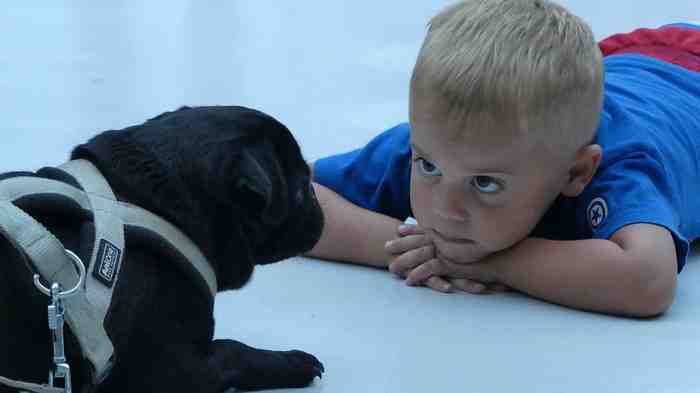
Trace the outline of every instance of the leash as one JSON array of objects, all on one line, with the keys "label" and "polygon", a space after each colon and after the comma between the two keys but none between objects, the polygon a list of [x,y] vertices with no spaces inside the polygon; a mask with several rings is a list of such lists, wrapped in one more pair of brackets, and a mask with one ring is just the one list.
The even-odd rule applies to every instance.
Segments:
[{"label": "leash", "polygon": [[[72,393],[71,372],[65,354],[64,328],[65,320],[65,312],[63,300],[76,294],[85,281],[86,269],[79,257],[69,250],[65,249],[65,253],[73,262],[79,271],[79,280],[75,287],[64,292],[61,284],[54,282],[49,289],[42,284],[38,273],[33,276],[34,286],[42,293],[50,297],[51,301],[47,308],[48,318],[48,325],[51,332],[53,352],[53,364],[49,372],[48,385],[42,385],[26,382],[16,381],[0,376],[0,384],[26,392],[41,393]],[[63,388],[56,387],[56,381],[63,380]]]}]

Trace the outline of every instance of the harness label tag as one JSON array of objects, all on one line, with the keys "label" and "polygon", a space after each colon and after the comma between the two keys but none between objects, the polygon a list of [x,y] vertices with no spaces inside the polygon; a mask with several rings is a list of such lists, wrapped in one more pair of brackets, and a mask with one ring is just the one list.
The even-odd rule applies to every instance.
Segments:
[{"label": "harness label tag", "polygon": [[101,239],[100,242],[99,249],[96,260],[96,264],[97,264],[93,270],[93,276],[99,281],[110,288],[112,287],[116,278],[119,268],[121,250],[107,240]]}]

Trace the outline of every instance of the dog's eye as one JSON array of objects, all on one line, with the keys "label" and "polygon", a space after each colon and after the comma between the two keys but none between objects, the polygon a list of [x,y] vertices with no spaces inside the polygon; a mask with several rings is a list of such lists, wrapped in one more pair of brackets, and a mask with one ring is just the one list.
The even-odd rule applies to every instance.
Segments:
[{"label": "dog's eye", "polygon": [[295,201],[297,205],[301,205],[303,204],[305,195],[304,194],[303,188],[301,188],[296,192],[295,197]]}]

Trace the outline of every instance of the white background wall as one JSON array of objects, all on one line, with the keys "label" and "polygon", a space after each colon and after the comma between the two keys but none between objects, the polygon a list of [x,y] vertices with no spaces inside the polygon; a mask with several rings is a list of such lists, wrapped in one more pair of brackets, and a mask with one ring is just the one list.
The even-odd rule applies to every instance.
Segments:
[{"label": "white background wall", "polygon": [[[288,125],[302,142],[309,160],[363,143],[372,134],[407,118],[407,82],[428,18],[450,1],[310,1],[289,2],[269,1],[125,1],[93,2],[85,0],[60,2],[22,1],[4,2],[0,15],[0,103],[5,115],[0,120],[6,146],[31,146],[42,151],[31,155],[21,154],[26,163],[36,166],[53,162],[67,147],[80,142],[97,131],[131,125],[153,115],[186,104],[237,104],[255,106],[276,116]],[[573,0],[562,2],[590,22],[598,38],[617,32],[674,21],[700,18],[700,5],[695,1]],[[17,159],[0,159],[0,170],[13,167]],[[52,146],[53,157],[41,150],[41,146]]]}]

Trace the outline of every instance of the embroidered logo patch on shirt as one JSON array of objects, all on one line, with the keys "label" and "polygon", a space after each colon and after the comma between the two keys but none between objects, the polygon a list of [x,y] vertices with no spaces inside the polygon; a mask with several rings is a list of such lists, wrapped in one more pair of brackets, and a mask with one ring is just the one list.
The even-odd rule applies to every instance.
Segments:
[{"label": "embroidered logo patch on shirt", "polygon": [[588,220],[592,228],[596,228],[601,225],[604,221],[608,214],[608,207],[606,202],[602,197],[597,197],[591,201],[587,209],[587,214]]}]

